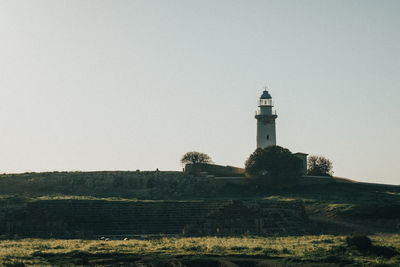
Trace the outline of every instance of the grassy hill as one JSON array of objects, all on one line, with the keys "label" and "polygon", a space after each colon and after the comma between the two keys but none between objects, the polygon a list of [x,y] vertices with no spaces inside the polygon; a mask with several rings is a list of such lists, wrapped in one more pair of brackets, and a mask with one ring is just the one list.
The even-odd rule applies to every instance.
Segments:
[{"label": "grassy hill", "polygon": [[366,232],[393,232],[400,231],[400,186],[393,186],[359,183],[340,183],[334,182],[326,184],[301,184],[286,188],[275,188],[270,186],[254,184],[249,180],[249,184],[241,185],[227,183],[224,187],[217,187],[209,179],[193,177],[181,172],[138,172],[105,171],[101,172],[56,172],[40,173],[6,174],[0,175],[0,203],[22,202],[49,199],[70,199],[91,200],[101,199],[110,201],[117,200],[127,201],[142,200],[180,200],[203,199],[261,199],[300,200],[304,202],[308,216],[321,226],[315,229],[331,233],[336,231],[343,233],[361,229]]},{"label": "grassy hill", "polygon": [[[110,202],[127,203],[133,201],[169,201],[230,200],[234,199],[255,200],[302,201],[309,219],[308,236],[298,237],[213,237],[195,238],[187,237],[140,240],[106,242],[95,240],[77,240],[73,241],[28,239],[0,241],[0,266],[49,265],[62,265],[81,264],[114,266],[120,263],[138,261],[138,265],[131,264],[131,266],[144,266],[152,258],[157,258],[160,266],[170,266],[188,263],[192,266],[212,265],[219,266],[234,262],[237,266],[289,266],[357,266],[400,266],[400,261],[398,244],[400,229],[400,186],[394,186],[348,182],[344,183],[335,182],[324,184],[301,184],[285,188],[280,188],[257,184],[250,181],[243,185],[227,183],[224,187],[216,186],[210,179],[193,177],[180,172],[113,172],[63,172],[8,174],[0,175],[0,214],[3,207],[11,207],[42,200],[76,201],[105,203]],[[370,235],[377,251],[360,251],[346,244],[346,236],[355,232]],[[3,235],[3,239],[11,238]]]}]

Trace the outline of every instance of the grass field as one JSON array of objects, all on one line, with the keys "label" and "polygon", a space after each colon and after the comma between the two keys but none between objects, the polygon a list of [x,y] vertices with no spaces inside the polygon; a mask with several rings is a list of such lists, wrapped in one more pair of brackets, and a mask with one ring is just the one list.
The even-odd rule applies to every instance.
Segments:
[{"label": "grass field", "polygon": [[[52,266],[81,265],[114,266],[123,265],[137,266],[141,263],[151,262],[157,266],[181,266],[178,264],[201,262],[217,266],[225,266],[221,262],[235,262],[236,266],[265,266],[261,263],[279,266],[313,266],[400,266],[400,234],[395,234],[370,236],[374,246],[379,249],[364,251],[347,245],[345,236],[322,235],[318,236],[284,237],[201,237],[192,238],[184,237],[162,237],[143,240],[78,240],[36,239],[2,240],[0,244],[0,265],[5,266]],[[384,252],[392,250],[392,254]]]}]

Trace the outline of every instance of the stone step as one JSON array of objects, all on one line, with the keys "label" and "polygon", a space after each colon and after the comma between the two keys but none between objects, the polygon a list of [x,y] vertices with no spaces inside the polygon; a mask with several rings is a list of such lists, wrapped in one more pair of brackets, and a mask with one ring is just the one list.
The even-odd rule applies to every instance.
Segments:
[{"label": "stone step", "polygon": [[148,202],[144,201],[132,202],[110,201],[85,201],[73,200],[63,201],[52,200],[31,202],[18,210],[14,210],[15,216],[7,215],[10,233],[19,233],[23,236],[43,236],[46,232],[55,235],[75,235],[79,233],[83,235],[99,235],[172,234],[181,234],[183,230],[188,231],[203,231],[210,234],[216,233],[217,228],[223,233],[237,234],[250,232],[263,234],[302,231],[306,220],[304,210],[304,206],[300,203],[249,201],[182,201]]}]

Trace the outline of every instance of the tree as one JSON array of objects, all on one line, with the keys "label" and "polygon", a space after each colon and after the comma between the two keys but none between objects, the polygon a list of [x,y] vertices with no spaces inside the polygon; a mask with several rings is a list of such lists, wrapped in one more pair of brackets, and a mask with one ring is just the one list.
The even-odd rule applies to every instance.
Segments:
[{"label": "tree", "polygon": [[245,166],[246,174],[257,177],[277,178],[282,181],[287,179],[291,180],[295,180],[301,175],[302,161],[291,153],[288,149],[278,146],[270,146],[265,148],[257,148],[249,157],[245,162]]},{"label": "tree", "polygon": [[184,154],[180,161],[181,161],[182,164],[195,164],[193,165],[200,163],[210,163],[214,162],[212,161],[210,156],[204,153],[198,152],[192,151],[194,152],[188,152]]},{"label": "tree", "polygon": [[308,157],[308,159],[307,163],[308,167],[307,171],[308,175],[323,176],[331,176],[333,175],[332,166],[332,162],[328,159],[322,156],[313,155]]}]

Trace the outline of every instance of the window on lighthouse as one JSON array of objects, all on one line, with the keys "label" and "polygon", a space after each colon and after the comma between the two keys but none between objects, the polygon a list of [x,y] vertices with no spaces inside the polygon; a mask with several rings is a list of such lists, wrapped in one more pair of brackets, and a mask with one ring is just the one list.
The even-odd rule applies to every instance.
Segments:
[{"label": "window on lighthouse", "polygon": [[272,106],[272,99],[260,99],[259,103],[260,103],[261,106]]},{"label": "window on lighthouse", "polygon": [[269,135],[267,135],[267,140],[269,140]]}]

